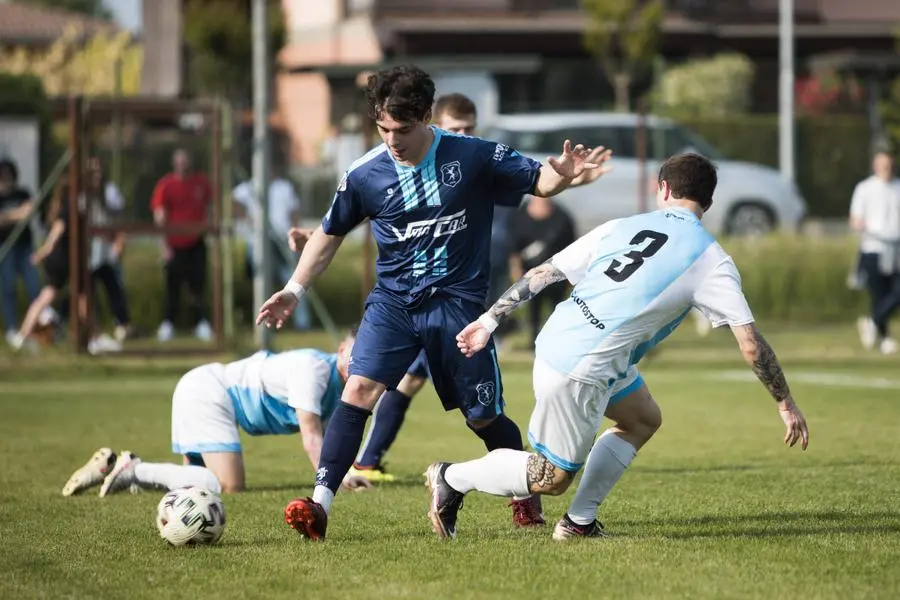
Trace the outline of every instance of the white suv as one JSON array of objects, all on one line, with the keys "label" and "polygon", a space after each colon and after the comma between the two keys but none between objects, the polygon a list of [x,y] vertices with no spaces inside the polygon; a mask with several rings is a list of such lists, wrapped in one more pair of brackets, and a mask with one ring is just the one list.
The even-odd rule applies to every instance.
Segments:
[{"label": "white suv", "polygon": [[[705,141],[668,119],[652,116],[646,118],[646,161],[644,183],[640,181],[639,162],[636,155],[638,116],[634,114],[594,112],[501,115],[492,120],[492,127],[485,134],[486,139],[504,143],[524,154],[540,160],[558,154],[565,139],[591,146],[603,145],[613,150],[612,171],[593,184],[567,190],[557,199],[575,218],[580,235],[610,219],[624,217],[655,208],[655,177],[661,158],[687,151],[697,152],[714,161],[718,168],[718,182],[713,205],[702,221],[710,232],[740,235],[759,235],[780,228],[796,231],[805,213],[805,203],[796,186],[785,181],[776,170],[766,166],[729,160]],[[644,194],[644,206],[639,205],[639,192]]]}]

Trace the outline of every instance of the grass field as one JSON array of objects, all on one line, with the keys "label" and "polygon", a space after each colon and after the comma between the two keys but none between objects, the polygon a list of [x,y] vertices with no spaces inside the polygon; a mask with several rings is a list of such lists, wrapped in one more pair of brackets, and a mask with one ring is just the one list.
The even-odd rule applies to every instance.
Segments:
[{"label": "grass field", "polygon": [[[98,499],[95,493],[64,500],[59,492],[68,475],[100,445],[137,451],[147,461],[172,461],[169,449],[170,394],[180,374],[198,361],[171,359],[148,363],[131,359],[89,360],[0,356],[0,573],[0,598],[535,598],[900,598],[900,359],[862,354],[849,328],[796,331],[772,325],[764,329],[784,362],[796,399],[808,417],[812,440],[807,453],[782,446],[783,427],[771,400],[743,366],[727,333],[718,332],[701,341],[685,326],[643,370],[663,410],[665,426],[637,459],[601,511],[611,538],[558,545],[550,539],[550,530],[516,531],[503,499],[472,494],[460,515],[459,541],[441,544],[430,531],[421,474],[426,465],[435,459],[460,460],[482,455],[484,449],[456,415],[441,412],[431,389],[417,399],[387,463],[401,482],[369,492],[338,497],[326,544],[306,544],[282,523],[282,508],[293,496],[310,493],[312,474],[297,437],[245,439],[249,492],[224,498],[229,524],[218,547],[169,549],[158,536],[153,522],[160,491]],[[525,425],[531,406],[529,357],[515,350],[502,356],[510,415]],[[544,501],[548,518],[554,521],[564,510],[572,493]]]}]

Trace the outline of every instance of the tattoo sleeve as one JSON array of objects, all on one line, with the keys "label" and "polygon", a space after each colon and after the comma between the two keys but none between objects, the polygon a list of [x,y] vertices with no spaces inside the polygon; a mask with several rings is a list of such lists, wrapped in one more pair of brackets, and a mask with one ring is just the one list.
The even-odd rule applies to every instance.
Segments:
[{"label": "tattoo sleeve", "polygon": [[520,305],[530,300],[551,284],[565,280],[566,276],[549,261],[531,269],[505,292],[501,296],[489,310],[489,314],[500,324],[508,315]]},{"label": "tattoo sleeve", "polygon": [[790,399],[790,390],[784,374],[773,349],[758,330],[754,326],[753,333],[756,351],[751,366],[753,371],[776,401],[780,402]]}]

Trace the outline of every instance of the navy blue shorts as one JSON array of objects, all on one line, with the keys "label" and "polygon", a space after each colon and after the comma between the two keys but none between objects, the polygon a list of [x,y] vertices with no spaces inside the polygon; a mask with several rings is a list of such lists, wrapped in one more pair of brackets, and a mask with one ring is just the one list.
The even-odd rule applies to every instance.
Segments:
[{"label": "navy blue shorts", "polygon": [[415,309],[406,309],[382,302],[373,302],[366,307],[351,354],[349,372],[378,382],[393,390],[410,369],[419,354],[424,351],[433,384],[446,411],[460,409],[469,420],[492,419],[503,412],[502,382],[493,338],[485,349],[470,358],[466,358],[458,349],[455,337],[462,329],[481,315],[484,309],[480,304],[455,297],[440,296],[429,298]]},{"label": "navy blue shorts", "polygon": [[422,349],[417,356],[413,363],[407,369],[407,373],[415,376],[427,379],[430,375],[428,368],[427,358],[424,349]]}]

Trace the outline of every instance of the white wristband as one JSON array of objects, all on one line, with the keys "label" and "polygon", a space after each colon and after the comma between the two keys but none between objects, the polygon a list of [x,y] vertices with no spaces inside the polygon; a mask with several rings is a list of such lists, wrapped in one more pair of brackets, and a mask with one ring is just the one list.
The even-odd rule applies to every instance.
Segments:
[{"label": "white wristband", "polygon": [[500,324],[489,314],[484,312],[477,320],[489,333],[493,333],[497,328]]},{"label": "white wristband", "polygon": [[304,295],[306,291],[302,285],[290,279],[283,289],[289,292],[295,296],[298,300]]}]

